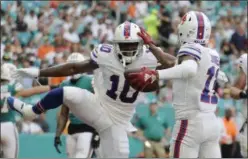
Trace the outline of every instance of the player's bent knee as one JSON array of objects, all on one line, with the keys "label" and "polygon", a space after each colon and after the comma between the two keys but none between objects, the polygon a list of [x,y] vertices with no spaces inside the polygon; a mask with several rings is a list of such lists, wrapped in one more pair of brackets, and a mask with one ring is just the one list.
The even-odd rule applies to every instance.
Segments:
[{"label": "player's bent knee", "polygon": [[71,104],[79,103],[82,101],[82,97],[83,99],[85,94],[87,93],[84,93],[88,91],[87,90],[74,87],[69,87],[70,86],[66,87],[63,87],[63,102],[68,105]]}]

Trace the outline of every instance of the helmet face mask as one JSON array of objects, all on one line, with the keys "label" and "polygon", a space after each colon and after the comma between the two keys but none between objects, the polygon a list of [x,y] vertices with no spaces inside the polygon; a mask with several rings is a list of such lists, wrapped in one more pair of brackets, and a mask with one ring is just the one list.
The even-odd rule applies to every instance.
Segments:
[{"label": "helmet face mask", "polygon": [[120,25],[116,28],[113,43],[115,52],[117,56],[117,57],[123,65],[124,67],[128,64],[130,64],[138,58],[143,52],[143,42],[141,38],[136,34],[139,32],[140,32],[140,28],[136,24],[128,22],[124,22],[124,23]]},{"label": "helmet face mask", "polygon": [[185,43],[198,43],[204,45],[206,45],[208,42],[210,37],[211,31],[211,24],[207,16],[203,13],[202,12],[190,11],[183,16],[181,21],[179,25],[178,26],[178,38],[181,45],[182,45]]}]

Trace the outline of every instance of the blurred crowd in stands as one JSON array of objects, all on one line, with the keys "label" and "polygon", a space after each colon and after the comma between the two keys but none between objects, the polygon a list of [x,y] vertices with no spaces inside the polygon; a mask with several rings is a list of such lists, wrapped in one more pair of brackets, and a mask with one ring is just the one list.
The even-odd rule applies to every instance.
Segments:
[{"label": "blurred crowd in stands", "polygon": [[[178,49],[177,26],[182,16],[190,10],[202,11],[208,16],[211,21],[212,27],[212,32],[209,45],[214,48],[219,52],[221,59],[221,68],[227,75],[230,81],[228,85],[233,83],[238,74],[237,59],[242,53],[247,52],[247,1],[158,1],[115,1],[85,0],[83,1],[1,1],[1,62],[10,62],[14,64],[19,68],[35,67],[44,68],[64,63],[69,55],[74,52],[78,52],[88,56],[90,52],[97,44],[104,43],[110,43],[114,35],[114,28],[119,24],[127,20],[131,21],[145,28],[161,48],[166,52],[175,55]],[[234,130],[230,130],[226,127],[228,133],[223,137],[232,137],[238,134],[236,127],[240,124],[242,101],[233,101],[224,85],[216,89],[221,99],[218,105],[218,114],[225,124],[226,121],[225,114],[233,119]],[[144,95],[137,104],[142,105],[150,109],[149,103],[156,103],[155,105],[159,107],[171,107],[172,94],[170,81],[160,81],[164,87],[158,92]],[[49,131],[48,121],[42,116],[34,122],[24,120],[20,125],[20,131],[24,133],[40,133]],[[55,78],[41,78],[39,80],[42,85],[58,85],[67,77],[57,77]],[[133,123],[142,131],[142,125],[148,124],[155,119],[144,120],[138,110]],[[163,122],[160,130],[164,131],[163,137],[167,146],[172,128]],[[26,89],[38,84],[31,79],[25,79],[22,83]],[[36,103],[43,95],[29,98],[29,103]],[[144,133],[143,137],[148,138],[146,135],[150,133]],[[154,96],[151,101],[149,96]],[[227,142],[222,139],[222,143]],[[138,134],[139,137],[143,135]]]}]

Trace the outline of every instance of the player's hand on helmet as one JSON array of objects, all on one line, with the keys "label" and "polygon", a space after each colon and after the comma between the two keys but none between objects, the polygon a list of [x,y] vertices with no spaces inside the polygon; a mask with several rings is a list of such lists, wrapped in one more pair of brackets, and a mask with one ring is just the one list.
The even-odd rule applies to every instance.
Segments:
[{"label": "player's hand on helmet", "polygon": [[54,147],[55,147],[57,152],[60,153],[62,152],[59,150],[59,146],[62,146],[62,142],[61,141],[60,136],[56,136],[54,139]]},{"label": "player's hand on helmet", "polygon": [[11,77],[15,79],[29,78],[35,78],[39,76],[39,72],[40,72],[38,68],[24,68],[22,69],[18,69],[11,74]]},{"label": "player's hand on helmet", "polygon": [[140,28],[141,31],[138,33],[137,34],[143,39],[144,43],[145,44],[149,45],[150,44],[155,44],[150,35],[141,27]]},{"label": "player's hand on helmet", "polygon": [[142,91],[147,85],[151,84],[157,80],[159,79],[158,74],[159,73],[155,70],[152,70],[146,67],[144,67],[140,70],[142,71],[130,73],[128,75],[129,81],[131,85],[136,86],[136,88],[140,91]]}]

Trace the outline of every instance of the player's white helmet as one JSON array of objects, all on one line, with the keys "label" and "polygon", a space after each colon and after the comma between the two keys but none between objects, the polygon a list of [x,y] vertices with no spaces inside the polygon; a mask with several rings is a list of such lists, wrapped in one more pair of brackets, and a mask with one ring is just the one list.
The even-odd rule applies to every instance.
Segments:
[{"label": "player's white helmet", "polygon": [[16,71],[17,67],[15,65],[11,63],[5,63],[2,65],[6,65],[9,69],[11,73],[12,72]]},{"label": "player's white helmet", "polygon": [[133,23],[127,21],[117,26],[117,27],[114,34],[113,43],[115,51],[116,54],[117,52],[117,55],[124,67],[128,64],[132,63],[135,59],[143,53],[143,42],[141,38],[136,34],[139,32],[140,32],[140,27],[137,25]]},{"label": "player's white helmet", "polygon": [[179,25],[178,26],[178,33],[180,44],[183,45],[184,43],[188,43],[192,42],[202,44],[207,44],[209,40],[211,32],[211,24],[208,18],[204,13],[195,11],[190,11],[183,16]]},{"label": "player's white helmet", "polygon": [[[79,53],[72,53],[72,54],[68,56],[67,61],[68,63],[73,62],[81,62],[87,59],[81,54]],[[71,76],[72,79],[76,79],[80,78],[82,74],[76,74]]]},{"label": "player's white helmet", "polygon": [[10,81],[11,79],[10,70],[6,64],[2,64],[4,65],[1,65],[1,80],[5,80]]}]

